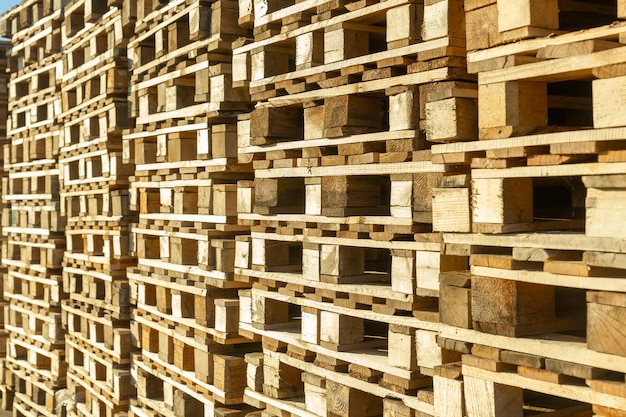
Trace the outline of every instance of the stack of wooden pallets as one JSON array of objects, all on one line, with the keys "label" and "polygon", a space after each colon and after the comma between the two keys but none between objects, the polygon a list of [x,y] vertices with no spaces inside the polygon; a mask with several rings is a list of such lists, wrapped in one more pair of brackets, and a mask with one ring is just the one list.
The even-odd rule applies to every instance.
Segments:
[{"label": "stack of wooden pallets", "polygon": [[120,417],[288,417],[520,417],[525,416],[624,417],[626,413],[626,223],[621,209],[626,205],[626,26],[626,0],[170,0],[25,0],[1,19],[0,34],[13,39],[5,64],[0,58],[0,112],[9,109],[6,136],[1,125],[3,319],[0,329],[0,390],[3,408],[13,407],[13,417],[54,415],[66,399],[70,415]]},{"label": "stack of wooden pallets", "polygon": [[369,1],[240,2],[240,24],[253,27],[254,40],[242,40],[233,53],[233,82],[248,86],[256,109],[238,121],[239,161],[254,163],[255,182],[239,182],[239,220],[252,228],[251,238],[237,241],[235,273],[240,280],[254,282],[252,291],[241,291],[240,332],[262,338],[263,353],[248,355],[247,403],[266,408],[262,416],[371,416],[458,415],[462,412],[460,372],[460,354],[438,346],[439,272],[467,269],[468,255],[442,255],[441,236],[432,232],[431,194],[447,167],[431,163],[430,144],[476,135],[476,78],[465,71],[465,33],[463,1],[449,0],[419,2],[391,0]]},{"label": "stack of wooden pallets", "polygon": [[68,390],[75,402],[74,413],[79,416],[117,416],[129,410],[129,398],[136,393],[130,374],[131,333],[130,328],[130,294],[126,268],[135,264],[135,259],[129,255],[130,225],[133,219],[129,206],[128,177],[134,173],[134,164],[122,162],[122,130],[132,126],[128,98],[129,68],[126,46],[134,28],[134,13],[129,7],[122,9],[122,1],[106,2],[94,0],[74,0],[64,5],[63,44],[63,81],[62,86],[63,110],[58,119],[62,129],[60,143],[61,213],[66,219],[66,250],[63,263],[63,287],[69,298],[63,305],[63,323],[66,328],[66,356],[68,364]]},{"label": "stack of wooden pallets", "polygon": [[11,75],[9,85],[9,118],[7,124],[8,145],[4,145],[3,214],[3,235],[2,262],[8,269],[4,284],[4,294],[10,303],[5,310],[5,327],[9,334],[3,380],[7,389],[14,391],[14,416],[55,415],[56,405],[55,392],[66,384],[66,371],[63,329],[61,323],[61,303],[65,296],[62,286],[61,266],[65,242],[63,221],[60,208],[58,155],[60,130],[56,122],[61,110],[61,78],[63,71],[61,48],[61,34],[62,14],[60,1],[41,1],[27,0],[3,16],[2,36],[12,37],[12,46],[8,57]]},{"label": "stack of wooden pallets", "polygon": [[[0,276],[2,280],[0,300],[0,304],[2,307],[2,313],[0,313],[0,402],[0,408],[6,409],[12,401],[12,392],[7,390],[4,378],[5,374],[4,369],[5,364],[4,359],[6,352],[6,341],[8,334],[5,329],[5,322],[4,313],[9,304],[4,296],[4,283],[7,276],[7,267],[0,264]],[[4,41],[0,43],[0,146],[3,150],[8,142],[6,135],[6,124],[8,108],[8,85],[9,81],[8,64],[7,58],[10,47],[10,42]],[[5,190],[8,183],[8,173],[5,171],[3,155],[0,159],[0,179],[2,182],[2,190]],[[0,203],[1,208],[5,209],[5,203],[3,199]],[[1,236],[0,239],[4,240],[5,236]]]},{"label": "stack of wooden pallets", "polygon": [[238,290],[250,284],[234,281],[235,236],[249,233],[249,228],[237,224],[236,181],[252,178],[251,165],[237,163],[236,116],[249,108],[246,89],[231,88],[231,43],[248,31],[237,26],[238,4],[231,0],[211,2],[178,0],[167,2],[140,0],[137,4],[137,22],[128,50],[132,62],[131,91],[136,128],[124,133],[124,158],[137,164],[131,183],[131,207],[139,211],[138,223],[133,226],[134,246],[139,265],[128,272],[135,308],[133,315],[133,333],[141,353],[132,356],[132,372],[137,384],[137,398],[130,407],[133,416],[161,415],[182,416],[245,415],[249,407],[243,405],[246,367],[243,354],[259,348],[253,341],[238,334]]},{"label": "stack of wooden pallets", "polygon": [[462,365],[468,417],[528,415],[551,411],[559,415],[608,417],[623,416],[626,409],[626,341],[623,330],[626,307],[624,227],[625,117],[625,99],[626,24],[614,21],[624,17],[624,2],[499,1],[465,2],[467,13],[468,70],[479,74],[478,97],[478,140],[434,146],[432,160],[458,172],[441,182],[434,195],[434,208],[442,213],[434,228],[444,233],[445,255],[470,255],[470,268],[466,273],[441,274],[441,303],[450,307],[441,313],[438,342],[464,352]]}]

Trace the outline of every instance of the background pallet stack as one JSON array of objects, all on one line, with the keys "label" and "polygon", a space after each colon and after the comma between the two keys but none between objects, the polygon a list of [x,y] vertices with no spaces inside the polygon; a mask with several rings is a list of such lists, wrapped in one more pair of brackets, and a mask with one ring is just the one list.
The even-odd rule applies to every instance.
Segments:
[{"label": "background pallet stack", "polygon": [[241,281],[253,281],[253,289],[241,291],[240,331],[262,339],[263,353],[247,355],[248,379],[245,402],[264,409],[262,416],[462,416],[463,408],[460,354],[437,346],[440,271],[467,269],[467,255],[442,256],[441,236],[432,232],[431,192],[445,172],[446,166],[431,164],[430,144],[476,135],[476,84],[466,70],[463,2],[454,0],[430,1],[241,1],[239,23],[254,30],[254,40],[241,40],[233,53],[233,82],[248,86],[256,108],[238,121],[239,161],[254,163],[255,182],[239,182],[239,223],[252,226],[251,238],[237,240],[235,273]]},{"label": "background pallet stack", "polygon": [[61,50],[62,1],[41,1],[27,0],[3,16],[2,35],[13,38],[9,57],[11,77],[9,84],[9,118],[7,124],[7,136],[11,144],[4,145],[5,178],[3,182],[3,235],[2,263],[9,268],[4,281],[4,295],[11,302],[5,310],[5,327],[9,333],[4,381],[8,389],[14,391],[14,416],[47,416],[55,414],[56,404],[55,393],[66,384],[66,370],[63,329],[61,323],[61,302],[66,296],[62,287],[62,261],[65,244],[64,223],[60,208],[58,155],[60,130],[57,119],[61,111],[61,85],[63,69]]},{"label": "background pallet stack", "polygon": [[479,74],[478,99],[478,141],[433,146],[433,160],[459,172],[446,178],[434,192],[434,210],[443,213],[434,230],[444,231],[445,255],[471,255],[469,272],[441,275],[441,303],[451,307],[442,314],[438,342],[465,353],[462,364],[468,417],[549,415],[613,417],[626,415],[626,342],[623,329],[626,309],[624,247],[625,126],[626,24],[614,21],[626,17],[624,2],[498,0],[464,2],[467,11],[468,71]]},{"label": "background pallet stack", "polygon": [[141,352],[133,356],[132,371],[137,384],[137,399],[130,407],[133,416],[243,416],[251,407],[242,405],[246,366],[242,355],[259,348],[252,340],[238,335],[238,289],[250,287],[247,283],[235,282],[233,272],[236,235],[249,233],[249,228],[237,225],[236,186],[238,180],[252,178],[251,165],[237,163],[236,116],[249,108],[246,90],[231,88],[231,44],[239,36],[248,32],[237,25],[237,3],[229,0],[212,2],[178,0],[167,2],[141,0],[136,2],[137,19],[133,37],[129,44],[129,56],[132,62],[131,91],[136,127],[123,136],[125,159],[136,162],[136,171],[131,184],[131,208],[139,210],[139,219],[133,230],[138,267],[129,269],[129,277],[136,306],[133,315],[133,332]]},{"label": "background pallet stack", "polygon": [[[8,142],[6,134],[6,123],[8,112],[8,85],[9,81],[8,64],[7,58],[10,47],[10,42],[1,40],[0,45],[0,147],[4,149]],[[0,381],[4,382],[3,378],[4,374],[6,349],[6,341],[8,334],[5,328],[5,322],[4,311],[8,306],[8,302],[4,295],[4,284],[8,271],[6,266],[2,264],[0,267],[0,275],[2,279],[0,302],[2,309],[0,324]],[[7,387],[4,383],[0,383],[0,408],[4,409],[8,407],[12,400],[12,392],[7,392]],[[0,181],[4,184],[8,184],[8,173],[5,169],[4,159],[0,159]],[[5,203],[3,199],[1,203],[3,210]],[[0,239],[5,240],[5,236],[1,235]],[[2,193],[6,192],[3,184]]]},{"label": "background pallet stack", "polygon": [[136,394],[130,372],[131,335],[130,328],[131,311],[129,286],[126,269],[137,262],[129,254],[130,224],[134,221],[129,204],[129,176],[134,173],[134,164],[122,162],[122,130],[131,126],[128,97],[129,69],[126,46],[134,28],[134,15],[129,1],[106,2],[95,0],[74,0],[65,5],[62,33],[63,45],[63,112],[59,117],[62,127],[60,144],[61,215],[67,218],[66,247],[63,264],[63,286],[70,299],[63,303],[63,322],[66,329],[66,355],[68,363],[68,390],[74,401],[73,416],[121,416],[129,410],[129,398]]}]

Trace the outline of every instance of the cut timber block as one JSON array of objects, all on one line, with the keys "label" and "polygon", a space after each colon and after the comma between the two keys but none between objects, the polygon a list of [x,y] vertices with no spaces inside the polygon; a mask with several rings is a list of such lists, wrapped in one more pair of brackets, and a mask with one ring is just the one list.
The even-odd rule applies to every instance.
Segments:
[{"label": "cut timber block", "polygon": [[438,1],[424,1],[424,12],[422,32],[422,40],[426,41],[444,37],[449,37],[461,39],[465,39],[465,20],[464,1],[460,0],[442,0]]},{"label": "cut timber block", "polygon": [[303,119],[301,109],[290,107],[275,108],[271,107],[261,107],[256,109],[251,113],[250,120],[250,141],[251,145],[262,145],[268,143],[269,140],[294,140],[301,139],[303,134]]},{"label": "cut timber block", "polygon": [[361,343],[364,339],[364,321],[362,318],[349,316],[327,311],[320,311],[320,341],[322,345],[327,345],[333,347]]},{"label": "cut timber block", "polygon": [[417,129],[419,122],[419,89],[414,86],[410,87],[407,87],[404,91],[389,95],[389,131],[395,131],[413,129]]},{"label": "cut timber block", "polygon": [[392,290],[398,292],[406,294],[414,294],[415,290],[415,256],[414,251],[400,250],[392,250],[391,277]]},{"label": "cut timber block", "polygon": [[301,377],[304,384],[305,404],[307,410],[317,415],[322,416],[327,415],[326,384],[326,379],[317,375],[310,373],[302,373]]},{"label": "cut timber block", "polygon": [[319,344],[320,330],[320,315],[318,310],[314,308],[303,306],[301,312],[301,337],[302,341],[315,344]]},{"label": "cut timber block", "polygon": [[439,232],[457,232],[462,233],[471,231],[470,194],[469,188],[435,188],[433,191],[432,211],[433,209],[433,230]]},{"label": "cut timber block", "polygon": [[252,320],[255,325],[265,326],[276,325],[286,323],[290,321],[289,312],[289,304],[287,303],[263,297],[253,291],[252,294]]},{"label": "cut timber block", "polygon": [[467,257],[457,256],[443,255],[439,252],[419,251],[415,251],[416,267],[415,271],[416,279],[416,287],[418,288],[439,291],[440,287],[439,278],[440,273],[458,270],[464,270],[468,268]]},{"label": "cut timber block", "polygon": [[447,99],[426,103],[426,139],[432,142],[446,142],[476,140],[478,132],[477,109],[475,100],[453,97]]},{"label": "cut timber block", "polygon": [[324,138],[324,131],[325,107],[322,105],[317,106],[305,107],[303,112],[304,114],[304,140],[316,139]]},{"label": "cut timber block", "polygon": [[359,275],[364,273],[364,252],[363,248],[343,246],[333,245],[321,245],[320,262],[320,274],[339,277]]},{"label": "cut timber block", "polygon": [[288,73],[290,61],[292,59],[291,50],[274,46],[265,46],[267,47],[256,48],[250,52],[251,81],[263,80],[264,78],[274,76],[280,74]]},{"label": "cut timber block", "polygon": [[327,64],[340,61],[351,58],[369,54],[369,33],[365,30],[361,30],[351,29],[347,27],[344,28],[341,24],[337,24],[326,27],[324,33],[324,63]]},{"label": "cut timber block", "polygon": [[222,332],[231,333],[237,333],[239,321],[239,299],[215,299],[215,329]]},{"label": "cut timber block", "polygon": [[464,385],[462,376],[461,367],[457,364],[448,364],[437,367],[433,379],[435,417],[465,417]]},{"label": "cut timber block", "polygon": [[626,333],[624,327],[626,320],[626,294],[618,293],[589,291],[587,294],[587,344],[590,349],[601,352],[623,356],[626,356]]},{"label": "cut timber block", "polygon": [[472,179],[472,220],[474,224],[479,223],[493,224],[497,225],[532,222],[533,218],[533,189],[532,178],[496,178],[494,179]]},{"label": "cut timber block", "polygon": [[383,407],[383,399],[330,380],[326,380],[327,398],[327,412],[329,417],[373,417],[381,414]]},{"label": "cut timber block", "polygon": [[509,81],[498,83],[479,85],[478,92],[478,122],[480,139],[504,138],[512,136],[526,134],[539,127],[547,126],[548,116],[547,84],[542,82],[520,81]]},{"label": "cut timber block", "polygon": [[324,137],[329,138],[362,133],[381,129],[383,122],[383,100],[373,97],[348,95],[326,98],[324,102]]},{"label": "cut timber block", "polygon": [[405,326],[395,325],[391,324],[389,328],[388,337],[388,351],[389,365],[409,370],[417,370],[418,366],[415,333],[414,329],[409,328]]},{"label": "cut timber block", "polygon": [[295,57],[296,70],[301,70],[324,64],[324,48],[323,44],[324,40],[324,34],[318,31],[306,33],[296,36],[296,59]]},{"label": "cut timber block", "polygon": [[204,415],[204,404],[193,397],[177,389],[174,393],[173,410],[175,416],[179,417],[194,415]]},{"label": "cut timber block", "polygon": [[464,390],[467,412],[467,417],[523,417],[523,389],[504,385],[468,376],[464,376]]},{"label": "cut timber block", "polygon": [[214,362],[214,384],[216,388],[225,392],[225,398],[230,399],[237,400],[243,397],[243,392],[247,384],[246,371],[246,364],[243,358],[238,356],[223,355],[213,354]]},{"label": "cut timber block", "polygon": [[302,248],[302,274],[304,279],[312,281],[320,282],[320,253],[319,244],[304,242]]},{"label": "cut timber block", "polygon": [[482,7],[466,11],[466,20],[467,30],[466,47],[468,51],[472,51],[480,49],[485,49],[502,43],[498,27],[498,7],[495,1],[490,1],[489,4]]},{"label": "cut timber block", "polygon": [[586,215],[585,234],[588,236],[622,238],[626,237],[626,226],[623,220],[623,211],[615,208],[623,207],[626,202],[626,189],[616,188],[607,188],[603,189],[595,188],[588,188],[586,199]]},{"label": "cut timber block", "polygon": [[517,336],[550,331],[550,329],[542,329],[540,324],[544,322],[548,323],[556,318],[555,297],[555,287],[473,275],[472,280],[471,300],[473,327],[485,332],[511,336]]},{"label": "cut timber block", "polygon": [[439,316],[440,322],[451,326],[468,329],[472,328],[471,305],[471,275],[467,272],[449,272],[447,273],[442,273],[439,294]]},{"label": "cut timber block", "polygon": [[559,7],[558,0],[497,0],[498,10],[498,27],[500,32],[502,32],[529,26],[548,29],[559,29],[559,18],[558,20]]},{"label": "cut timber block", "polygon": [[419,3],[411,3],[388,10],[386,20],[387,24],[386,39],[389,46],[398,45],[406,46],[417,42],[421,40],[421,28],[423,21],[424,6]]},{"label": "cut timber block", "polygon": [[383,417],[416,417],[416,411],[408,406],[403,403],[403,401],[390,398],[384,398],[383,401]]},{"label": "cut timber block", "polygon": [[253,352],[245,355],[245,360],[247,364],[247,386],[251,389],[257,392],[263,392],[263,385],[264,381],[263,376],[263,364],[265,355],[260,352]]},{"label": "cut timber block", "polygon": [[415,333],[416,347],[417,359],[418,365],[422,368],[433,369],[437,366],[441,365],[443,356],[442,353],[442,349],[437,343],[437,333],[432,331],[418,329]]},{"label": "cut timber block", "polygon": [[593,123],[595,128],[616,127],[626,125],[626,113],[625,109],[626,103],[626,76],[617,77],[602,79],[592,81],[593,113]]}]

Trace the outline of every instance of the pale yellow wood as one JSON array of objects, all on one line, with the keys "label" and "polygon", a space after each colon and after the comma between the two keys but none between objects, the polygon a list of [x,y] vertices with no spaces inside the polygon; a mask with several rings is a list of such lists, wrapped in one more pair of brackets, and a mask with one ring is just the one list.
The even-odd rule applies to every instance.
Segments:
[{"label": "pale yellow wood", "polygon": [[448,36],[453,37],[463,38],[465,34],[465,15],[462,1],[454,0],[441,0],[437,1],[426,1],[424,7],[424,12],[422,32],[422,39],[426,41]]},{"label": "pale yellow wood", "polygon": [[[522,389],[520,388],[495,383],[489,380],[478,378],[468,375],[464,379],[464,390],[467,412],[467,417],[523,417],[523,404]],[[466,367],[463,367],[464,375]]]},{"label": "pale yellow wood", "polygon": [[592,82],[594,127],[598,128],[615,127],[624,126],[626,123],[624,108],[626,104],[626,76],[595,80]]},{"label": "pale yellow wood", "polygon": [[626,228],[623,221],[623,214],[620,210],[616,210],[617,207],[623,207],[626,202],[626,191],[622,189],[608,189],[588,188],[586,200],[586,226],[585,231],[588,236],[599,237],[622,238],[626,237]]},{"label": "pale yellow wood", "polygon": [[433,369],[437,366],[442,364],[442,348],[437,343],[437,333],[432,331],[418,329],[415,333],[416,349],[418,366],[426,368]]},{"label": "pale yellow wood", "polygon": [[407,329],[409,334],[405,334],[405,332],[395,332],[392,325],[388,333],[388,349],[389,365],[408,370],[417,370],[418,368],[417,348],[415,335],[411,333],[411,329]]},{"label": "pale yellow wood", "polygon": [[313,244],[305,243],[303,244],[302,263],[302,275],[303,279],[310,281],[320,281],[320,254],[319,245]]},{"label": "pale yellow wood", "polygon": [[301,338],[303,342],[311,343],[315,344],[319,344],[320,338],[320,316],[319,311],[315,310],[316,309],[303,308],[302,313],[301,322]]},{"label": "pale yellow wood", "polygon": [[471,231],[470,214],[470,190],[467,188],[435,188],[433,191],[433,200],[432,204],[433,216],[433,230],[443,232],[467,232]]},{"label": "pale yellow wood", "polygon": [[434,417],[465,417],[464,382],[461,380],[457,380],[435,375],[433,378],[434,402],[435,412]]},{"label": "pale yellow wood", "polygon": [[[524,377],[516,374],[506,373],[498,373],[463,365],[463,370],[466,388],[466,400],[469,396],[468,385],[468,381],[476,380],[485,382],[490,381],[497,386],[501,384],[504,384],[512,389],[518,388],[521,394],[521,389],[532,386],[534,390],[551,395],[588,403],[596,404],[617,409],[624,409],[626,406],[626,399],[608,394],[594,392],[591,388],[584,386],[578,386],[570,384],[557,384]],[[502,416],[517,415],[519,414],[502,414]],[[469,407],[468,403],[468,417],[469,417]],[[477,415],[484,416],[484,414],[475,414]]]},{"label": "pale yellow wood", "polygon": [[444,166],[432,164],[428,161],[419,161],[417,162],[393,163],[365,164],[359,165],[333,166],[307,167],[285,168],[279,168],[256,171],[256,178],[306,177],[357,175],[379,175],[403,173],[419,173],[444,172]]},{"label": "pale yellow wood", "polygon": [[306,69],[324,64],[324,51],[323,47],[324,43],[324,35],[320,32],[308,32],[296,37],[296,56],[295,58],[296,70]]},{"label": "pale yellow wood", "polygon": [[550,29],[559,29],[558,12],[558,0],[498,0],[498,26],[500,31],[506,31],[527,26],[532,26]]},{"label": "pale yellow wood", "polygon": [[410,129],[414,129],[418,126],[419,120],[419,96],[418,89],[414,88],[409,88],[405,91],[394,95],[389,95],[389,131],[400,131]]},{"label": "pale yellow wood", "polygon": [[477,139],[478,120],[476,102],[473,100],[452,97],[447,99],[426,103],[426,136],[428,141],[435,142],[445,142],[459,140],[464,141]]},{"label": "pale yellow wood", "polygon": [[483,179],[475,178],[472,184],[472,221],[478,223],[492,223],[497,224],[529,222],[533,220],[532,180],[526,178],[518,179],[506,178],[508,179]]},{"label": "pale yellow wood", "polygon": [[411,43],[421,40],[421,36],[420,29],[422,25],[424,17],[424,8],[422,4],[416,3],[410,3],[402,6],[387,10],[386,17],[387,26],[386,37],[387,42],[406,40]]},{"label": "pale yellow wood", "polygon": [[392,256],[391,269],[391,286],[394,291],[405,294],[414,294],[416,285],[415,280],[415,257],[396,256]]},{"label": "pale yellow wood", "polygon": [[364,323],[362,319],[358,317],[347,316],[328,311],[320,311],[320,341],[327,342],[334,345],[338,345],[358,343],[364,340]]}]

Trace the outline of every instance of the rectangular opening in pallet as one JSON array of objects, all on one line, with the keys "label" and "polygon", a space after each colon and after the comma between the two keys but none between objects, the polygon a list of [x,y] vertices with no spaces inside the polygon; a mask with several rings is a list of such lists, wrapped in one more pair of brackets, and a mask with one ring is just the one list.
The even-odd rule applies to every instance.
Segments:
[{"label": "rectangular opening in pallet", "polygon": [[66,28],[66,34],[69,38],[73,36],[85,27],[84,22],[84,9],[85,8],[81,7],[76,9],[68,16],[66,16],[65,26]]},{"label": "rectangular opening in pallet", "polygon": [[138,46],[136,52],[139,56],[138,55],[139,64],[144,66],[155,59],[155,40],[153,36],[143,40]]},{"label": "rectangular opening in pallet", "polygon": [[255,203],[254,212],[260,214],[300,214],[305,213],[305,182],[304,178],[259,178],[256,180],[255,193]]},{"label": "rectangular opening in pallet", "polygon": [[362,176],[330,176],[322,177],[321,197],[322,215],[327,216],[358,216],[362,215],[381,216],[390,216],[390,202],[391,180],[389,175],[364,175]]},{"label": "rectangular opening in pallet", "polygon": [[296,43],[295,39],[291,38],[282,42],[276,43],[269,46],[262,47],[252,51],[251,56],[251,62],[252,80],[259,80],[270,77],[295,71],[296,67]]},{"label": "rectangular opening in pallet", "polygon": [[615,0],[586,0],[574,2],[570,2],[565,0],[559,0],[559,28],[557,29],[572,31],[597,27],[613,23],[617,17],[617,5]]},{"label": "rectangular opening in pallet", "polygon": [[45,121],[49,118],[48,115],[48,106],[49,105],[45,104],[43,105],[37,106],[37,122],[40,122]]},{"label": "rectangular opening in pallet", "polygon": [[77,103],[77,93],[76,89],[72,89],[65,92],[65,98],[67,105],[68,108],[71,108],[76,107]]},{"label": "rectangular opening in pallet", "polygon": [[268,272],[281,272],[302,273],[302,242],[290,242],[273,240],[253,239],[253,266],[259,266]]},{"label": "rectangular opening in pallet", "polygon": [[23,111],[16,114],[16,122],[17,128],[25,127],[26,125],[26,111]]},{"label": "rectangular opening in pallet", "polygon": [[37,79],[37,86],[39,90],[42,90],[47,88],[51,86],[50,83],[50,74],[47,72],[43,72],[38,74]]},{"label": "rectangular opening in pallet", "polygon": [[30,90],[29,85],[29,81],[24,81],[15,84],[15,93],[16,97],[18,100],[25,97],[29,94]]},{"label": "rectangular opening in pallet", "polygon": [[370,21],[366,24],[357,24],[347,23],[332,25],[326,28],[324,34],[324,61],[326,64],[340,61],[365,55],[372,54],[386,50],[387,46],[386,37],[386,27],[385,14],[380,14],[378,22]]},{"label": "rectangular opening in pallet", "polygon": [[319,274],[322,281],[339,284],[346,283],[379,282],[389,283],[391,278],[391,253],[388,249],[372,248],[366,248],[332,245],[321,245]]},{"label": "rectangular opening in pallet", "polygon": [[263,107],[255,109],[250,116],[250,145],[262,145],[279,141],[290,141],[301,140],[304,136],[304,109],[299,106],[295,107],[282,107],[278,108],[270,107]]},{"label": "rectangular opening in pallet", "polygon": [[593,126],[592,89],[592,85],[591,81],[574,80],[554,83],[548,83],[547,87],[548,97],[548,126],[585,127]]},{"label": "rectangular opening in pallet", "polygon": [[585,188],[580,177],[561,177],[557,178],[537,178],[533,179],[533,218],[536,220],[580,220],[584,219],[585,213]]},{"label": "rectangular opening in pallet", "polygon": [[472,200],[473,231],[480,233],[503,233],[530,230],[555,230],[584,229],[585,189],[580,179],[576,177],[552,177],[550,178],[518,178],[474,179],[472,183]]},{"label": "rectangular opening in pallet", "polygon": [[77,49],[67,55],[67,62],[68,68],[76,68],[84,64],[85,60],[84,51],[83,49]]},{"label": "rectangular opening in pallet", "polygon": [[[483,332],[513,337],[565,332],[584,339],[586,326],[586,291],[581,289],[562,287],[491,277],[489,270],[484,270],[482,275],[471,275],[471,312],[473,328]],[[478,268],[487,267],[497,271],[501,266],[503,273],[512,268],[561,274],[575,273],[576,260],[583,256],[579,253],[561,253],[551,257],[542,262],[525,262],[513,261],[510,254],[511,250],[500,248],[492,248],[488,250],[491,254],[472,255],[472,266]]]}]

